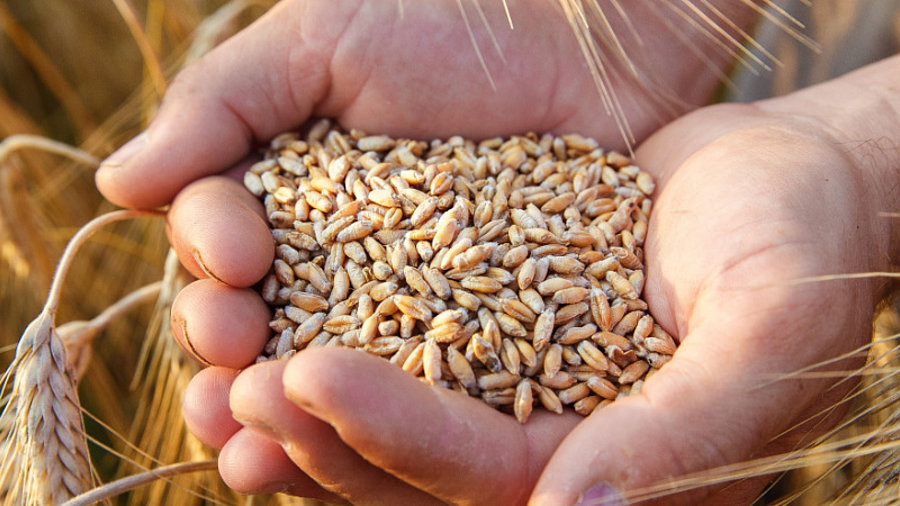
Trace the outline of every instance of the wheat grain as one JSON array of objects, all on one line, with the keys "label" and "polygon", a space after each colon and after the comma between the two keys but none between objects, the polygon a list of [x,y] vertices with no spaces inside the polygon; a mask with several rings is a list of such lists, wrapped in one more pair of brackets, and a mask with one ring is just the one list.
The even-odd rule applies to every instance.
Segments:
[{"label": "wheat grain", "polygon": [[534,402],[559,413],[565,403],[585,415],[604,403],[600,401],[637,391],[647,370],[664,364],[675,350],[675,341],[654,322],[640,296],[644,286],[643,253],[654,181],[625,155],[601,150],[595,141],[574,134],[560,137],[530,135],[477,142],[460,138],[429,142],[345,132],[324,120],[314,125],[305,139],[286,133],[273,141],[265,161],[255,164],[245,178],[245,187],[263,201],[277,246],[272,270],[261,286],[262,297],[274,307],[273,337],[258,361],[288,357],[307,347],[330,345],[356,347],[386,358],[432,384],[467,392],[526,421]]}]

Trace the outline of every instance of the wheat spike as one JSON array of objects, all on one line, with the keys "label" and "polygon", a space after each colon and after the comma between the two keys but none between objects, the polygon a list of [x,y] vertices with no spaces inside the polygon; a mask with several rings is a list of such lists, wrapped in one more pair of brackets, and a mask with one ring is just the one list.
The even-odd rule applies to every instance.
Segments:
[{"label": "wheat spike", "polygon": [[58,504],[85,491],[94,484],[74,375],[67,361],[65,346],[55,327],[55,318],[64,281],[78,249],[92,234],[106,224],[133,217],[158,214],[138,211],[116,211],[96,218],[79,230],[66,247],[58,266],[43,310],[26,329],[19,342],[13,362],[0,379],[0,393],[6,392],[6,388],[12,380],[12,389],[6,398],[0,424],[5,430],[6,454],[0,469],[0,478],[10,500],[28,505]]},{"label": "wheat spike", "polygon": [[72,372],[68,367],[64,345],[53,325],[53,314],[45,310],[26,330],[17,349],[16,363],[18,368],[13,385],[17,426],[14,430],[16,448],[21,452],[23,491],[23,503],[36,505],[57,504],[88,489],[93,485],[90,462],[81,419],[80,406]]}]

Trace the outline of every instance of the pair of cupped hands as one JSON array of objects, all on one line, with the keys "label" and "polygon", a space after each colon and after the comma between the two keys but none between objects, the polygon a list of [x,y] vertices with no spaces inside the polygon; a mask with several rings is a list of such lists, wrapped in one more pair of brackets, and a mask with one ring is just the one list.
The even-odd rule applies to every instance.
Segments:
[{"label": "pair of cupped hands", "polygon": [[[640,143],[635,161],[659,183],[645,251],[647,270],[645,297],[656,320],[682,343],[673,359],[636,394],[583,418],[570,412],[560,415],[537,410],[525,426],[474,399],[426,385],[385,361],[356,351],[331,348],[304,351],[289,360],[250,365],[269,337],[270,311],[252,287],[270,269],[274,248],[260,203],[238,183],[254,146],[313,117],[334,117],[347,127],[423,139],[454,135],[479,138],[529,131],[585,134],[608,146],[621,145],[618,129],[606,113],[563,12],[552,2],[514,3],[514,31],[494,23],[503,62],[482,30],[474,30],[496,86],[490,87],[454,1],[406,2],[400,15],[396,1],[287,1],[178,75],[149,129],[111,156],[97,173],[97,186],[110,201],[126,207],[151,208],[168,204],[169,236],[184,265],[199,278],[177,297],[172,316],[178,343],[207,367],[192,380],[184,401],[184,417],[195,436],[220,451],[219,470],[226,483],[239,492],[279,492],[355,504],[570,504],[620,498],[685,474],[790,450],[834,424],[844,410],[832,409],[852,383],[789,374],[856,349],[870,339],[872,312],[887,284],[873,279],[810,281],[815,276],[887,270],[892,256],[891,220],[880,214],[895,209],[900,156],[900,59],[893,58],[829,83],[761,103],[704,107],[659,128],[657,111],[636,105],[643,95],[627,81],[616,88]],[[687,103],[702,103],[718,83],[710,71],[678,54],[650,22],[643,51],[659,56],[649,63]],[[750,503],[770,475],[722,487],[708,487],[662,498],[666,503]],[[506,20],[499,1],[484,3],[489,20]],[[831,365],[841,370],[860,366],[860,358]]]}]

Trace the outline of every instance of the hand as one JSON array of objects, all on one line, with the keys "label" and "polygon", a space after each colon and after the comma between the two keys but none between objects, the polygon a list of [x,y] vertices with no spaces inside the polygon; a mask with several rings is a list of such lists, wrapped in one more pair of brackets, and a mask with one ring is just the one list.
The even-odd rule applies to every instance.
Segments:
[{"label": "hand", "polygon": [[[722,105],[703,109],[671,124],[650,138],[636,153],[641,167],[658,171],[660,190],[653,212],[645,253],[648,270],[645,292],[653,317],[683,340],[672,361],[645,383],[640,395],[618,402],[585,420],[566,437],[545,468],[531,498],[534,505],[568,504],[600,482],[633,494],[630,499],[666,494],[667,480],[748,459],[791,452],[835,425],[848,408],[845,396],[856,383],[791,375],[856,350],[871,340],[872,309],[884,294],[886,283],[877,279],[814,281],[817,276],[890,270],[892,223],[879,215],[895,203],[896,159],[900,117],[888,105],[899,100],[863,90],[889,90],[900,69],[898,57],[852,75],[781,99],[750,105]],[[696,479],[693,492],[663,498],[664,504],[695,504],[706,498],[710,504],[750,504],[771,475],[734,483],[714,495]],[[864,362],[864,351],[851,359],[812,369],[816,372],[855,370]],[[844,106],[848,96],[858,99]]]},{"label": "hand", "polygon": [[[108,158],[96,175],[97,186],[110,201],[126,207],[148,208],[167,204],[182,187],[203,176],[218,174],[248,155],[256,142],[266,142],[276,134],[297,128],[312,116],[337,118],[342,124],[373,132],[427,139],[455,135],[477,138],[531,131],[577,132],[596,138],[603,146],[624,148],[619,128],[606,111],[568,22],[556,2],[529,0],[509,4],[515,29],[508,29],[502,1],[481,2],[502,56],[497,52],[472,3],[442,0],[423,3],[392,0],[288,1],[278,3],[260,20],[181,72],[168,90],[159,113],[146,132]],[[639,142],[659,126],[661,120],[706,102],[720,82],[716,74],[732,64],[727,53],[705,47],[712,44],[687,21],[659,15],[659,7],[639,2],[626,2],[625,11],[638,27],[640,45],[628,36],[635,27],[622,21],[609,5],[610,21],[622,41],[632,41],[627,53],[638,71],[655,83],[639,83],[628,77],[629,70],[612,65],[608,69],[632,131]],[[733,0],[713,0],[713,4],[738,26],[748,26],[755,11]],[[482,68],[459,9],[463,4],[490,78]],[[696,59],[678,40],[690,40],[707,60]]]},{"label": "hand", "polygon": [[[644,384],[641,394],[619,401],[586,419],[538,413],[525,427],[471,399],[424,385],[383,361],[349,350],[321,349],[305,351],[288,362],[257,365],[240,374],[216,367],[197,375],[186,400],[186,419],[200,439],[223,448],[219,463],[224,479],[239,491],[277,490],[357,503],[522,503],[533,489],[531,504],[569,504],[597,483],[606,483],[626,494],[673,477],[786,450],[835,424],[844,409],[829,410],[853,385],[826,379],[796,379],[788,374],[856,349],[869,339],[872,311],[885,286],[873,280],[801,281],[820,275],[884,270],[890,251],[890,222],[878,217],[895,185],[883,185],[891,167],[889,152],[865,144],[874,132],[896,132],[897,118],[876,102],[862,101],[850,112],[826,108],[864,83],[888,82],[883,76],[898,72],[900,57],[828,85],[757,105],[726,105],[707,108],[673,123],[648,140],[637,153],[640,164],[657,171],[660,189],[647,246],[648,283],[645,294],[658,321],[684,340],[673,360]],[[189,286],[176,303],[175,320],[189,322],[193,349],[205,354],[252,334],[248,324],[264,325],[266,313],[214,328],[207,315],[227,315],[239,307],[237,292],[207,280]],[[188,219],[199,194],[241,195],[238,185],[213,178],[194,185],[173,206],[173,223]],[[721,490],[701,488],[665,501],[692,504],[714,492],[716,501],[749,502],[761,488],[759,479]],[[859,364],[861,358],[831,365],[842,370]],[[227,251],[240,244],[225,237],[218,243]],[[227,349],[259,351],[249,345]],[[227,357],[206,358],[223,365]],[[224,423],[230,413],[241,422]],[[265,473],[254,466],[266,461]]]}]

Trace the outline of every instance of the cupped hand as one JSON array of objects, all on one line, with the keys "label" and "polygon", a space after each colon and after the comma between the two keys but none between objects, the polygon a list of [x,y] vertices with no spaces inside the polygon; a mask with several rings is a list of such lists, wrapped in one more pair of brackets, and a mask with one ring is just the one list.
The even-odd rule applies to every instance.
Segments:
[{"label": "cupped hand", "polygon": [[[126,207],[148,208],[167,204],[181,188],[200,177],[221,173],[277,134],[300,126],[311,116],[336,118],[343,124],[371,132],[427,139],[456,135],[479,138],[531,131],[581,132],[609,147],[625,147],[618,126],[609,114],[562,8],[553,1],[529,0],[508,4],[514,29],[508,28],[503,2],[360,0],[289,0],[278,3],[258,21],[182,71],[168,89],[159,113],[147,130],[105,161],[96,175],[97,186],[110,201]],[[627,23],[617,14],[608,18],[616,33],[626,38],[637,26],[638,42],[627,53],[644,82],[629,78],[632,69],[613,66],[618,49],[602,50],[614,91],[636,139],[641,140],[675,112],[704,103],[719,83],[717,73],[730,64],[728,53],[711,51],[701,61],[675,40],[693,40],[695,50],[711,43],[688,21],[659,16],[659,8],[632,1],[620,9],[630,17]],[[737,26],[749,24],[754,11],[731,0],[713,1]],[[655,94],[646,91],[665,83]]]},{"label": "cupped hand", "polygon": [[[220,469],[228,484],[242,491],[288,490],[293,493],[356,503],[421,504],[440,501],[465,504],[567,504],[597,498],[597,484],[631,498],[685,474],[791,449],[837,422],[843,408],[830,409],[853,384],[790,374],[857,349],[870,338],[872,311],[885,286],[873,280],[814,281],[815,276],[885,270],[889,260],[890,221],[879,217],[896,185],[882,184],[892,176],[889,153],[869,141],[878,132],[897,132],[897,115],[865,90],[899,71],[900,59],[896,58],[840,80],[787,97],[753,105],[723,105],[703,109],[668,126],[646,141],[637,154],[640,164],[658,176],[658,192],[646,246],[647,280],[645,294],[655,318],[683,341],[672,361],[646,382],[640,394],[618,401],[583,420],[541,412],[524,426],[474,400],[424,384],[383,361],[352,350],[328,349],[307,350],[285,363],[264,363],[239,374],[212,367],[196,379],[186,400],[188,422],[200,439],[221,448]],[[212,364],[234,366],[260,350],[262,339],[232,347],[264,326],[268,313],[260,306],[254,314],[224,326],[204,314],[231,314],[255,295],[208,280],[192,285],[178,298],[174,318],[190,337],[188,349]],[[171,220],[176,244],[192,236],[206,224],[193,220],[192,202],[211,198],[238,198],[244,190],[228,179],[208,179],[191,186],[173,205]],[[764,483],[751,480],[725,488],[707,487],[664,498],[667,503],[695,503],[704,498],[731,503],[750,502]],[[265,268],[264,263],[242,254],[248,240],[224,234],[207,239],[216,245],[223,274],[230,267]],[[250,207],[229,206],[218,219],[237,219],[259,228],[247,237],[263,233],[264,222],[250,220]],[[262,453],[273,453],[274,471],[263,475],[254,464]],[[860,96],[849,110],[833,107],[839,97]],[[860,358],[829,365],[841,371],[859,364]]]}]

